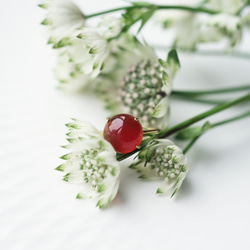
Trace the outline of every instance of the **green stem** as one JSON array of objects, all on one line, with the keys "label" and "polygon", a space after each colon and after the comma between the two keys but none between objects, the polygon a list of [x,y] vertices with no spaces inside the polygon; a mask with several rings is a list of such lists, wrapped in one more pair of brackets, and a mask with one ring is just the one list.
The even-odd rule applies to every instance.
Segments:
[{"label": "green stem", "polygon": [[250,111],[246,112],[242,114],[229,119],[224,120],[210,125],[213,127],[216,127],[222,125],[235,121],[236,121],[240,119],[246,118],[246,117],[250,116]]},{"label": "green stem", "polygon": [[[208,129],[211,129],[218,126],[233,122],[233,121],[237,121],[237,120],[245,118],[250,116],[250,111],[246,112],[242,114],[229,119],[224,120],[213,124],[209,124],[212,126]],[[193,138],[188,145],[184,148],[183,152],[185,155],[188,151],[194,144],[204,133],[201,134]],[[206,132],[208,131],[207,129]]]},{"label": "green stem", "polygon": [[186,154],[188,151],[200,137],[202,134],[201,135],[194,137],[186,147],[184,148],[183,153],[184,154]]},{"label": "green stem", "polygon": [[218,94],[225,93],[236,92],[241,91],[250,90],[250,85],[243,85],[241,86],[233,87],[218,89],[209,90],[199,91],[182,91],[176,90],[172,91],[171,95],[177,95],[194,96],[204,95],[213,94]]},{"label": "green stem", "polygon": [[[230,53],[226,53],[225,51],[215,50],[196,50],[192,51],[184,50],[180,48],[175,48],[180,52],[186,54],[198,55],[205,56],[219,56],[234,57],[244,59],[250,59],[250,53],[237,51]],[[163,51],[170,50],[174,47],[172,46],[167,46],[156,44],[151,44],[151,46],[157,50]]]},{"label": "green stem", "polygon": [[[225,51],[211,50],[196,50],[198,51],[191,52],[190,53],[205,56],[222,56],[233,57],[245,59],[250,59],[250,53],[246,52],[241,52],[237,51],[230,53],[226,53]],[[185,51],[181,51],[184,52],[185,54]]]},{"label": "green stem", "polygon": [[[214,114],[224,110],[241,102],[243,102],[247,100],[250,100],[250,93],[248,93],[248,94],[241,97],[232,101],[227,103],[221,104],[207,111],[176,125],[176,126],[173,127],[169,129],[163,130],[159,133],[151,137],[152,138],[145,139],[141,145],[141,149],[145,148],[150,141],[157,138],[164,138],[172,134],[193,124],[201,120]],[[248,112],[230,119],[225,120],[214,124],[210,127],[215,127],[224,124],[246,117],[250,114],[250,112]],[[118,154],[117,157],[117,161],[121,161],[127,158],[140,151],[140,149],[137,149],[127,154]],[[196,136],[188,145],[183,151],[187,152],[201,135],[199,135],[197,139]]]},{"label": "green stem", "polygon": [[197,98],[194,96],[183,96],[185,95],[181,96],[183,95],[177,96],[179,95],[174,95],[175,99],[177,97],[178,99],[183,100],[183,99],[187,101],[196,102],[200,103],[209,104],[216,105],[224,103],[223,101],[214,100],[206,99],[201,99]]},{"label": "green stem", "polygon": [[250,93],[247,94],[230,102],[224,103],[225,104],[220,104],[213,108],[205,112],[191,118],[172,127],[168,129],[163,130],[158,134],[158,138],[163,138],[167,137],[172,134],[176,133],[176,132],[189,126],[205,118],[224,110],[241,102],[248,100],[250,100]]},{"label": "green stem", "polygon": [[147,4],[149,5],[130,6],[126,6],[108,10],[92,14],[84,16],[87,19],[98,16],[114,12],[116,12],[124,10],[136,9],[145,8],[149,9],[153,8],[157,10],[164,9],[171,9],[187,11],[194,12],[198,12],[202,13],[211,14],[211,15],[220,13],[220,12],[200,7],[193,7],[178,5],[157,5],[151,4],[153,5]]}]

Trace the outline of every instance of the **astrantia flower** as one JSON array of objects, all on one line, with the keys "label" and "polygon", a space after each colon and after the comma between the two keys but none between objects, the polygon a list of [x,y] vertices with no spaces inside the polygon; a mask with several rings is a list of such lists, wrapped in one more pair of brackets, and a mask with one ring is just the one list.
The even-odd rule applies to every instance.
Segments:
[{"label": "astrantia flower", "polygon": [[[168,29],[169,28],[174,30],[175,34],[174,40],[173,42],[173,46],[185,50],[194,50],[198,41],[199,33],[198,25],[199,24],[196,12],[191,12],[175,10],[160,10],[155,13],[154,18],[157,23],[161,23],[164,29]],[[191,6],[199,6],[202,2],[202,0],[185,0],[187,1],[179,0],[173,0],[168,2],[175,5],[177,4]]]},{"label": "astrantia flower", "polygon": [[49,44],[53,44],[53,48],[57,50],[58,54],[58,63],[56,66],[56,75],[60,83],[59,88],[71,91],[81,90],[97,77],[104,68],[112,54],[114,49],[114,44],[111,40],[117,36],[121,32],[122,26],[122,19],[107,17],[102,18],[97,27],[84,27],[85,23],[85,16],[77,6],[69,0],[48,0],[39,5],[39,6],[47,10],[47,15],[45,20],[41,23],[49,27]]},{"label": "astrantia flower", "polygon": [[50,30],[50,34],[49,43],[53,43],[55,47],[67,43],[69,43],[70,35],[74,30],[83,27],[85,22],[85,17],[81,10],[70,0],[44,0],[39,6],[47,10],[47,14],[45,19],[43,20],[42,24],[49,26]]},{"label": "astrantia flower", "polygon": [[67,162],[57,167],[57,170],[67,172],[63,179],[68,182],[79,184],[81,188],[80,192],[77,194],[77,198],[92,198],[97,200],[97,206],[100,208],[104,208],[113,200],[117,193],[119,185],[120,166],[116,158],[116,154],[112,146],[105,140],[103,138],[100,132],[93,126],[89,123],[73,119],[72,123],[66,124],[69,129],[68,137],[69,144],[63,147],[72,151],[71,152],[60,157]]},{"label": "astrantia flower", "polygon": [[208,0],[207,2],[206,0],[206,5],[211,9],[212,9],[223,12],[224,13],[235,14],[239,11],[246,5],[247,1],[248,0]]},{"label": "astrantia flower", "polygon": [[113,18],[109,18],[107,21],[105,18],[103,24],[101,21],[97,28],[88,28],[86,27],[81,30],[77,36],[82,41],[82,45],[88,53],[88,57],[90,61],[90,66],[93,72],[92,75],[97,76],[101,71],[101,70],[105,69],[105,63],[109,56],[111,56],[114,44],[111,40],[117,36],[121,32],[122,24],[121,19]]},{"label": "astrantia flower", "polygon": [[208,20],[204,21],[201,25],[200,40],[200,42],[205,42],[218,41],[224,38],[226,38],[229,40],[228,49],[232,48],[241,40],[242,34],[242,21],[240,17],[223,13],[225,14],[220,14],[211,16]]},{"label": "astrantia flower", "polygon": [[164,10],[163,10],[156,12],[155,19],[157,23],[161,23],[164,29],[172,28],[174,30],[175,34],[174,40],[173,42],[174,46],[180,48],[184,50],[191,50],[195,49],[195,47],[198,41],[199,34],[198,23],[197,15],[194,13],[190,12],[186,12],[175,10],[168,11]]},{"label": "astrantia flower", "polygon": [[165,10],[162,10],[156,13],[155,18],[157,22],[162,24],[164,28],[174,28],[175,34],[173,43],[175,47],[187,50],[195,50],[199,44],[204,43],[216,42],[225,39],[229,41],[226,51],[229,51],[242,39],[242,28],[247,25],[246,17],[245,19],[240,12],[247,4],[247,0],[209,0],[207,1],[193,0],[190,5],[196,7],[202,7],[216,11],[220,14],[207,15],[203,15],[198,12],[187,12],[174,10],[169,12]]},{"label": "astrantia flower", "polygon": [[139,118],[144,127],[150,127],[159,128],[164,126],[166,122],[168,114],[168,97],[172,90],[172,82],[176,72],[180,66],[177,54],[175,50],[170,51],[168,57],[167,62],[157,58],[152,49],[148,48],[145,48],[145,54],[147,55],[144,60],[140,61],[132,66],[131,66],[121,82],[120,93],[121,108],[123,112],[129,113]]},{"label": "astrantia flower", "polygon": [[130,168],[135,169],[141,174],[139,178],[148,180],[153,179],[159,179],[163,180],[158,189],[157,190],[157,194],[163,194],[167,193],[171,190],[173,190],[172,196],[181,188],[182,183],[185,178],[189,168],[187,159],[180,148],[175,145],[172,141],[165,139],[160,139],[152,142],[152,146],[148,145],[146,149],[140,152],[138,156],[138,161],[130,166]]},{"label": "astrantia flower", "polygon": [[91,80],[91,75],[89,74],[84,74],[84,65],[82,64],[74,63],[71,61],[68,53],[64,51],[58,57],[57,63],[55,69],[55,74],[60,84],[59,84],[58,88],[70,92],[75,92],[80,90],[86,86]]}]

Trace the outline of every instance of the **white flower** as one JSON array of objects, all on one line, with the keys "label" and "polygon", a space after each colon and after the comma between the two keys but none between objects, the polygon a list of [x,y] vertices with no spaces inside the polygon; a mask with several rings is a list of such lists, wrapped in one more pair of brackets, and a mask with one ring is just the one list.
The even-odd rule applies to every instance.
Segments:
[{"label": "white flower", "polygon": [[69,39],[71,33],[75,30],[84,26],[85,22],[85,18],[82,12],[72,1],[68,0],[44,0],[39,6],[47,10],[47,14],[45,19],[43,20],[42,24],[49,26],[50,30],[50,34],[49,43],[53,43],[55,47],[56,46],[60,46],[56,44],[58,44],[61,40],[61,44],[71,42],[67,39]]},{"label": "white flower", "polygon": [[229,42],[228,49],[232,48],[233,47],[241,40],[242,34],[242,23],[241,17],[236,16],[224,13],[222,14],[214,15],[212,16],[201,24],[200,40],[201,42],[205,42],[218,41],[224,38],[228,38]]},{"label": "white flower", "polygon": [[52,43],[54,48],[58,54],[58,62],[55,69],[57,77],[59,81],[59,88],[68,91],[78,91],[91,84],[109,62],[110,57],[112,57],[113,50],[115,50],[113,41],[109,41],[114,38],[121,32],[122,24],[121,20],[113,17],[105,18],[104,17],[96,28],[84,27],[85,21],[84,15],[76,5],[69,0],[48,0],[39,5],[47,10],[47,15],[42,24],[49,26],[50,36],[48,43]]},{"label": "white flower", "polygon": [[138,155],[138,161],[130,166],[130,168],[135,169],[141,174],[139,178],[147,180],[154,179],[159,179],[163,180],[156,192],[158,194],[165,194],[172,190],[173,190],[172,197],[181,187],[182,183],[186,176],[189,169],[188,162],[186,157],[183,153],[181,149],[175,145],[172,141],[165,139],[159,139],[152,142],[152,146],[148,145],[145,150],[142,150]]},{"label": "white flower", "polygon": [[111,40],[121,33],[122,23],[121,19],[113,18],[111,17],[100,22],[98,28],[90,28],[86,27],[81,30],[77,36],[82,41],[82,45],[88,53],[89,64],[92,70],[92,76],[98,76],[99,74],[105,67],[106,60],[108,60],[111,55],[113,50],[115,50],[114,45],[115,45]]},{"label": "white flower", "polygon": [[[180,66],[177,54],[175,50],[170,51],[168,57],[167,62],[157,58],[154,52],[151,48],[144,46],[141,53],[141,61],[140,61],[132,65],[124,76],[121,82],[119,97],[120,95],[121,111],[124,112],[129,113],[139,118],[143,126],[147,128],[161,128],[165,126],[167,121],[169,108],[168,102],[169,96],[172,90],[172,82],[174,77]],[[136,60],[138,61],[138,55]]]},{"label": "white flower", "polygon": [[242,7],[246,5],[247,1],[248,0],[207,0],[206,3],[208,8],[212,9],[226,13],[233,14],[237,14],[238,11],[242,9]]},{"label": "white flower", "polygon": [[248,0],[212,0],[204,1],[194,0],[190,6],[197,7],[202,7],[220,12],[219,14],[213,15],[203,15],[197,12],[188,12],[175,10],[171,11],[163,10],[156,12],[155,18],[158,23],[162,23],[164,28],[173,28],[175,33],[173,45],[176,47],[186,50],[195,50],[197,46],[201,43],[217,42],[225,38],[230,42],[225,50],[229,51],[242,39],[242,29],[244,25],[247,25],[247,19],[238,14],[246,4]]},{"label": "white flower", "polygon": [[[199,35],[197,14],[195,12],[191,12],[175,10],[160,10],[155,13],[154,18],[157,23],[161,23],[165,29],[167,28],[171,28],[175,31],[174,43],[174,47],[178,47],[187,50],[191,50],[195,49],[196,43],[197,45]],[[203,2],[200,0],[191,0],[187,1],[177,0],[167,2],[175,5],[180,4],[190,6],[198,6]]]},{"label": "white flower", "polygon": [[116,159],[116,154],[112,146],[105,140],[97,129],[89,123],[73,119],[72,123],[66,124],[69,129],[68,137],[69,144],[63,147],[72,151],[71,152],[61,157],[66,162],[55,169],[66,172],[66,174],[63,179],[68,182],[80,184],[81,188],[80,192],[77,194],[77,198],[92,198],[97,200],[97,206],[100,208],[104,208],[113,200],[117,193],[119,185],[120,167],[118,162]]},{"label": "white flower", "polygon": [[87,53],[87,57],[90,61],[89,65],[95,77],[96,76],[97,76],[104,67],[104,63],[105,61],[108,57],[110,53],[110,47],[106,39],[103,38],[96,29],[90,28],[83,28],[85,29],[81,30],[79,36],[78,34],[78,38],[82,39],[82,45]]},{"label": "white flower", "polygon": [[249,9],[243,13],[242,20],[242,25],[248,29],[249,31],[250,25],[250,10]]},{"label": "white flower", "polygon": [[102,34],[104,38],[108,39],[113,38],[119,35],[122,29],[123,23],[122,19],[115,18],[111,16],[103,16],[101,20],[98,25],[98,29],[101,34]]}]

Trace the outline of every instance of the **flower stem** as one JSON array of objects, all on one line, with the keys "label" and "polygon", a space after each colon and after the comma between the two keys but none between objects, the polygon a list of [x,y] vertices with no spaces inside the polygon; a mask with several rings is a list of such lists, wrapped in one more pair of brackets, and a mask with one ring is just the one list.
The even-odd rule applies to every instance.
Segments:
[{"label": "flower stem", "polygon": [[164,9],[171,9],[187,11],[193,12],[197,12],[211,14],[216,14],[220,13],[218,11],[210,10],[206,8],[198,7],[194,7],[178,5],[160,5],[148,4],[144,4],[146,5],[141,5],[127,6],[116,8],[100,12],[94,13],[95,14],[86,15],[85,18],[87,19],[98,16],[114,12],[116,12],[124,10],[136,9],[145,8],[149,9],[153,8],[157,10]]},{"label": "flower stem", "polygon": [[[240,119],[242,119],[250,116],[250,111],[246,112],[242,114],[229,119],[224,120],[213,124],[210,124],[210,128],[208,129],[211,129],[218,126],[226,124],[231,122],[236,121]],[[194,144],[204,133],[201,134],[193,138],[188,145],[184,148],[183,152],[185,155],[188,151]],[[206,131],[207,133],[207,130]]]},{"label": "flower stem", "polygon": [[190,142],[183,150],[183,154],[186,154],[188,151],[200,137],[202,134],[199,135],[193,138]]},{"label": "flower stem", "polygon": [[246,118],[246,117],[250,116],[250,111],[246,112],[242,114],[229,119],[224,120],[213,124],[211,124],[211,128],[226,124],[231,122],[236,121],[240,119]]},{"label": "flower stem", "polygon": [[182,91],[176,90],[172,91],[171,95],[176,95],[193,96],[205,95],[212,94],[216,94],[227,93],[241,91],[250,90],[250,85],[244,85],[240,86],[227,88],[217,89],[210,90],[198,91]]},{"label": "flower stem", "polygon": [[205,118],[224,110],[237,104],[241,102],[243,102],[247,100],[250,100],[250,93],[249,93],[245,95],[232,101],[226,103],[220,104],[213,108],[209,110],[191,118],[176,125],[168,129],[168,128],[163,130],[159,133],[157,137],[160,138],[164,138],[175,133],[180,130],[185,128]]},{"label": "flower stem", "polygon": [[[236,51],[229,53],[224,52],[226,51],[216,50],[207,49],[209,50],[202,49],[196,50],[189,51],[191,50],[184,50],[181,48],[176,48],[178,51],[184,54],[188,54],[202,56],[218,56],[233,57],[241,59],[245,59],[249,60],[250,58],[250,53],[246,52]],[[167,46],[159,44],[151,44],[150,46],[156,49],[157,50],[163,51],[170,50],[174,47],[172,46]]]},{"label": "flower stem", "polygon": [[181,96],[175,95],[175,98],[177,98],[181,100],[195,102],[199,103],[208,104],[216,105],[224,103],[224,102],[220,100],[221,101],[216,100],[204,99],[197,98],[194,96],[186,96],[182,95],[184,96],[180,95]]},{"label": "flower stem", "polygon": [[[225,103],[218,105],[215,107],[207,111],[176,125],[171,128],[163,130],[159,133],[155,135],[150,138],[145,139],[141,145],[141,149],[145,148],[150,141],[157,138],[164,138],[168,136],[197,122],[205,118],[224,110],[237,104],[245,101],[250,100],[250,93],[247,94],[230,102]],[[246,113],[241,115],[233,118],[216,123],[211,126],[213,127],[217,126],[246,117],[250,115],[250,111]],[[140,149],[137,149],[127,154],[117,154],[117,160],[120,161],[124,160],[136,153],[140,151]],[[196,136],[188,145],[183,151],[187,152],[201,135],[199,135],[197,139]]]}]

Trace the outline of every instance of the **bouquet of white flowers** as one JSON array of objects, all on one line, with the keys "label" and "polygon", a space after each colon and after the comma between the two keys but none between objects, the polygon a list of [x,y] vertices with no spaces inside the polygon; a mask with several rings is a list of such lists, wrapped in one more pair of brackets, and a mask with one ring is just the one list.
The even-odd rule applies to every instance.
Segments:
[{"label": "bouquet of white flowers", "polygon": [[[155,179],[162,181],[155,193],[160,194],[171,193],[171,198],[180,189],[189,169],[186,153],[202,135],[212,128],[250,116],[249,107],[236,116],[213,123],[207,121],[201,126],[193,126],[193,124],[242,102],[250,101],[250,85],[237,86],[223,89],[209,89],[205,91],[178,91],[173,88],[174,77],[180,69],[180,62],[177,51],[198,53],[200,44],[225,42],[223,53],[234,53],[235,47],[240,44],[244,32],[250,25],[249,1],[245,0],[230,1],[194,0],[187,5],[182,5],[177,1],[168,5],[160,5],[144,2],[131,2],[125,6],[87,15],[83,12],[70,0],[44,0],[39,6],[47,11],[46,17],[42,22],[48,29],[49,37],[48,42],[57,53],[56,75],[58,79],[59,88],[66,91],[91,91],[103,100],[111,116],[108,120],[103,133],[87,122],[75,119],[66,125],[70,131],[67,135],[69,144],[63,147],[71,151],[60,158],[66,161],[55,169],[65,172],[64,181],[81,184],[82,188],[76,198],[95,198],[99,208],[105,208],[115,197],[119,187],[120,169],[119,162],[133,155],[135,161],[128,166],[139,173],[139,178],[148,180]],[[217,105],[201,113],[169,128],[170,95],[193,101],[214,102],[202,97],[205,96],[246,91],[242,96],[225,102],[217,101]],[[141,38],[140,33],[149,20],[166,30],[174,30],[174,38],[166,59],[158,58],[154,47]],[[96,26],[88,24],[91,18],[97,18],[99,22]],[[178,140],[188,141],[186,145],[182,150],[178,145]],[[116,12],[121,14],[113,16]]]}]

